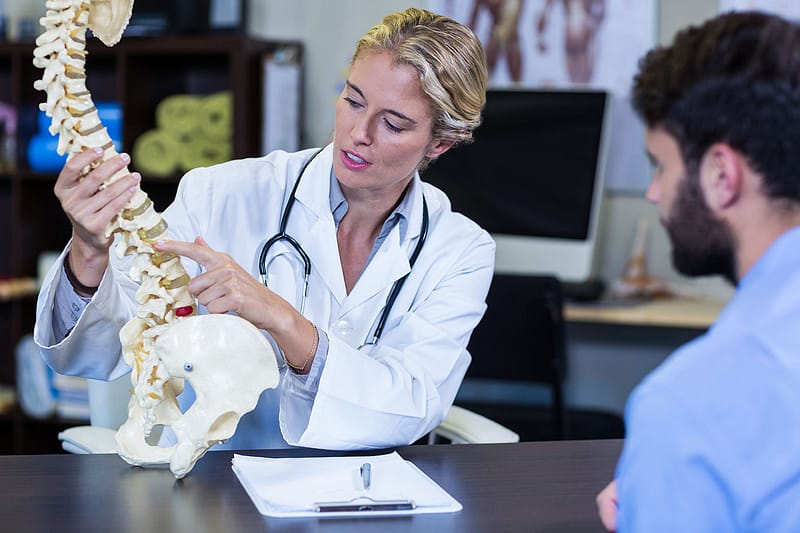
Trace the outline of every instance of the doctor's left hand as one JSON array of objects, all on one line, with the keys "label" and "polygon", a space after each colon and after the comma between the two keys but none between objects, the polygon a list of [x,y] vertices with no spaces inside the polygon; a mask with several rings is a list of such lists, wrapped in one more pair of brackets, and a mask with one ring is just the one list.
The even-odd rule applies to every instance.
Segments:
[{"label": "doctor's left hand", "polygon": [[315,326],[306,319],[288,302],[265,286],[237,263],[227,254],[212,249],[201,237],[197,237],[193,243],[170,240],[157,241],[153,246],[159,251],[170,252],[192,259],[203,267],[205,271],[191,280],[188,285],[189,292],[213,314],[233,312],[261,329],[268,330],[284,351],[284,356],[294,364],[296,369],[302,368],[302,373],[306,373],[314,356],[309,354],[309,346],[314,347],[318,341],[318,334]]}]

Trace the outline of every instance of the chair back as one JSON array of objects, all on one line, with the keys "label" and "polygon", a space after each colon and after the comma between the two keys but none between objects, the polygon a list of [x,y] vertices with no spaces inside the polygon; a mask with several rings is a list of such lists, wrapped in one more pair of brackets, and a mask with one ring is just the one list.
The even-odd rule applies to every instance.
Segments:
[{"label": "chair back", "polygon": [[487,310],[482,320],[475,329],[469,343],[469,349],[473,359],[467,374],[471,377],[538,382],[549,384],[554,387],[562,383],[566,374],[566,362],[564,341],[563,300],[561,284],[557,278],[550,276],[534,276],[503,274],[495,274],[487,298]]},{"label": "chair back", "polygon": [[561,282],[553,276],[504,274],[495,274],[487,298],[487,310],[482,320],[473,332],[468,347],[473,359],[465,377],[472,379],[513,381],[544,384],[550,388],[552,395],[554,421],[558,438],[562,438],[564,434],[563,384],[566,374],[566,356],[563,311],[563,294]]}]

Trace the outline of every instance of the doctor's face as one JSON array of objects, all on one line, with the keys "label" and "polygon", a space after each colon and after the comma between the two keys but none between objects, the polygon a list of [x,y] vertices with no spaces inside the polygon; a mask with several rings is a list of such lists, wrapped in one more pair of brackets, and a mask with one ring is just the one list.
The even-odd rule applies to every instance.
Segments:
[{"label": "doctor's face", "polygon": [[359,56],[353,64],[344,88],[337,102],[334,138],[334,172],[346,194],[362,194],[366,192],[370,196],[392,197],[396,202],[425,156],[435,158],[448,148],[450,144],[432,141],[433,118],[428,103],[421,90],[417,72],[412,66],[396,64],[390,52],[370,51]]}]

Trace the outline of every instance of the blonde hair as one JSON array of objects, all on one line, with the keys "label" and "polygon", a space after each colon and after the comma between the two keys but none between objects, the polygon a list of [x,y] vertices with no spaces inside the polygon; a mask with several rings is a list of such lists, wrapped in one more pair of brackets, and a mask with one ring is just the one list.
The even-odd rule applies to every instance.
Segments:
[{"label": "blonde hair", "polygon": [[377,25],[372,28],[358,41],[351,62],[351,66],[362,53],[377,51],[387,51],[393,54],[398,63],[411,66],[418,72],[422,91],[429,103],[433,116],[433,139],[441,141],[451,141],[455,144],[472,141],[472,132],[480,123],[482,110],[486,100],[487,71],[483,46],[473,32],[466,26],[452,19],[422,9],[411,8],[388,15]]}]

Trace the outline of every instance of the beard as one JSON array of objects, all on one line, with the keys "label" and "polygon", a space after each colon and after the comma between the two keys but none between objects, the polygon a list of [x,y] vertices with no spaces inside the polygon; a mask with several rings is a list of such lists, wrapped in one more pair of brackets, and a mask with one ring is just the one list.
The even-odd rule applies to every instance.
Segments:
[{"label": "beard", "polygon": [[736,285],[735,241],[728,223],[716,218],[707,205],[699,186],[699,175],[689,175],[680,184],[677,196],[667,219],[662,222],[672,244],[672,261],[676,270],[682,274],[692,277],[712,275],[721,275],[732,284]]}]

